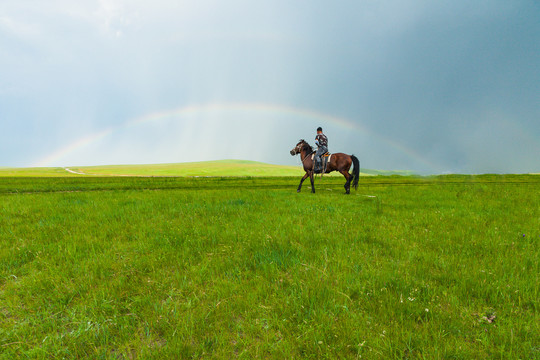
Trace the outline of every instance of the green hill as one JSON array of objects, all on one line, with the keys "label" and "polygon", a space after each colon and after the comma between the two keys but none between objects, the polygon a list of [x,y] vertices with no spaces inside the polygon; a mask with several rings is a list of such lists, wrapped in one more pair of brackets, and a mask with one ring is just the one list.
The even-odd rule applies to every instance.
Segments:
[{"label": "green hill", "polygon": [[[301,176],[304,172],[300,166],[293,166],[277,165],[245,160],[220,160],[218,161],[190,162],[186,163],[159,164],[127,165],[85,166],[38,168],[0,168],[0,177],[13,176],[82,176],[86,175],[91,176],[184,176],[188,177],[197,176],[257,176],[261,177],[276,176]],[[362,175],[409,175],[413,173],[402,171],[382,171],[362,169]],[[342,176],[338,173],[333,173],[329,176]]]}]

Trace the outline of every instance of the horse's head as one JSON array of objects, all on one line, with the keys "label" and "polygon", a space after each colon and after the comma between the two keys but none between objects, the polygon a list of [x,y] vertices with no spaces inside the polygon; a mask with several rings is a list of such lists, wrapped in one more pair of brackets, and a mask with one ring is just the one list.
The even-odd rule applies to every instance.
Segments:
[{"label": "horse's head", "polygon": [[290,152],[291,155],[294,156],[302,152],[302,150],[306,149],[311,149],[311,147],[306,141],[302,139],[297,144]]}]

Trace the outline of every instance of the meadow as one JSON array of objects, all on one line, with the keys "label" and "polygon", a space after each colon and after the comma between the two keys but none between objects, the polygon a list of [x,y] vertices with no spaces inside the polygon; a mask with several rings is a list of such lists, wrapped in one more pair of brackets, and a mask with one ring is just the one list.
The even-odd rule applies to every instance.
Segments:
[{"label": "meadow", "polygon": [[[124,165],[80,166],[68,167],[69,171],[65,168],[57,167],[21,168],[0,168],[0,177],[71,177],[83,174],[90,176],[170,176],[193,177],[278,177],[297,176],[301,173],[300,166],[285,166],[245,160],[220,160],[218,161],[210,161],[179,163]],[[389,171],[362,169],[362,175],[412,175],[411,171]],[[336,173],[324,175],[341,177],[343,175]]]},{"label": "meadow", "polygon": [[0,358],[57,359],[65,358],[122,359],[220,358],[325,359],[536,359],[540,357],[539,275],[540,209],[540,176],[530,175],[442,176],[438,177],[362,176],[359,188],[349,196],[343,195],[343,179],[334,176],[316,180],[317,194],[296,193],[299,177],[237,177],[217,178],[77,176],[58,170],[62,177],[27,177],[38,172],[0,177]]},{"label": "meadow", "polygon": [[151,164],[131,165],[113,165],[91,166],[76,166],[64,168],[58,167],[20,168],[0,168],[0,177],[70,177],[82,175],[93,176],[162,176],[203,177],[213,176],[224,177],[231,176],[235,177],[256,176],[294,176],[298,174],[299,169],[295,166],[290,166],[276,165],[252,161],[240,160],[222,160],[220,161],[208,161],[184,163]]}]

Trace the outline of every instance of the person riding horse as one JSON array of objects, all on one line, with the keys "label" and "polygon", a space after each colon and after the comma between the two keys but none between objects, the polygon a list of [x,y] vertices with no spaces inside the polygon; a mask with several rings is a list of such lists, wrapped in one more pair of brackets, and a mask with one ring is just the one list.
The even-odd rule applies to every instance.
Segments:
[{"label": "person riding horse", "polygon": [[315,138],[315,143],[318,147],[318,148],[315,155],[315,167],[314,171],[317,173],[323,171],[322,166],[322,155],[323,155],[328,152],[328,140],[327,136],[323,134],[323,132],[322,127],[318,127],[317,130],[317,135]]},{"label": "person riding horse", "polygon": [[[330,173],[334,171],[338,171],[345,177],[346,181],[344,187],[346,191],[346,194],[350,194],[350,189],[351,185],[356,189],[358,186],[360,175],[360,164],[358,158],[354,155],[350,155],[342,153],[333,153],[326,165],[325,173]],[[290,152],[291,156],[299,155],[305,172],[296,191],[301,192],[302,183],[309,177],[311,184],[311,189],[312,193],[315,193],[314,181],[314,167],[315,159],[313,155],[314,151],[311,145],[302,139],[296,145]],[[319,149],[322,155],[327,149],[321,149],[323,146],[322,141],[319,137],[320,135],[324,136],[325,144],[327,147],[327,138],[320,133],[317,139],[319,143]],[[348,173],[352,166],[354,166],[352,173]]]}]

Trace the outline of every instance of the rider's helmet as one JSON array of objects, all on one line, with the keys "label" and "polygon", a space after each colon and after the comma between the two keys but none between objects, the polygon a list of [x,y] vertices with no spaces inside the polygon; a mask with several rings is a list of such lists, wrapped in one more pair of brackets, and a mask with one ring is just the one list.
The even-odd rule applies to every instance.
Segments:
[{"label": "rider's helmet", "polygon": [[322,127],[318,127],[317,130],[318,133],[319,131],[322,132],[322,130],[323,132]]}]

